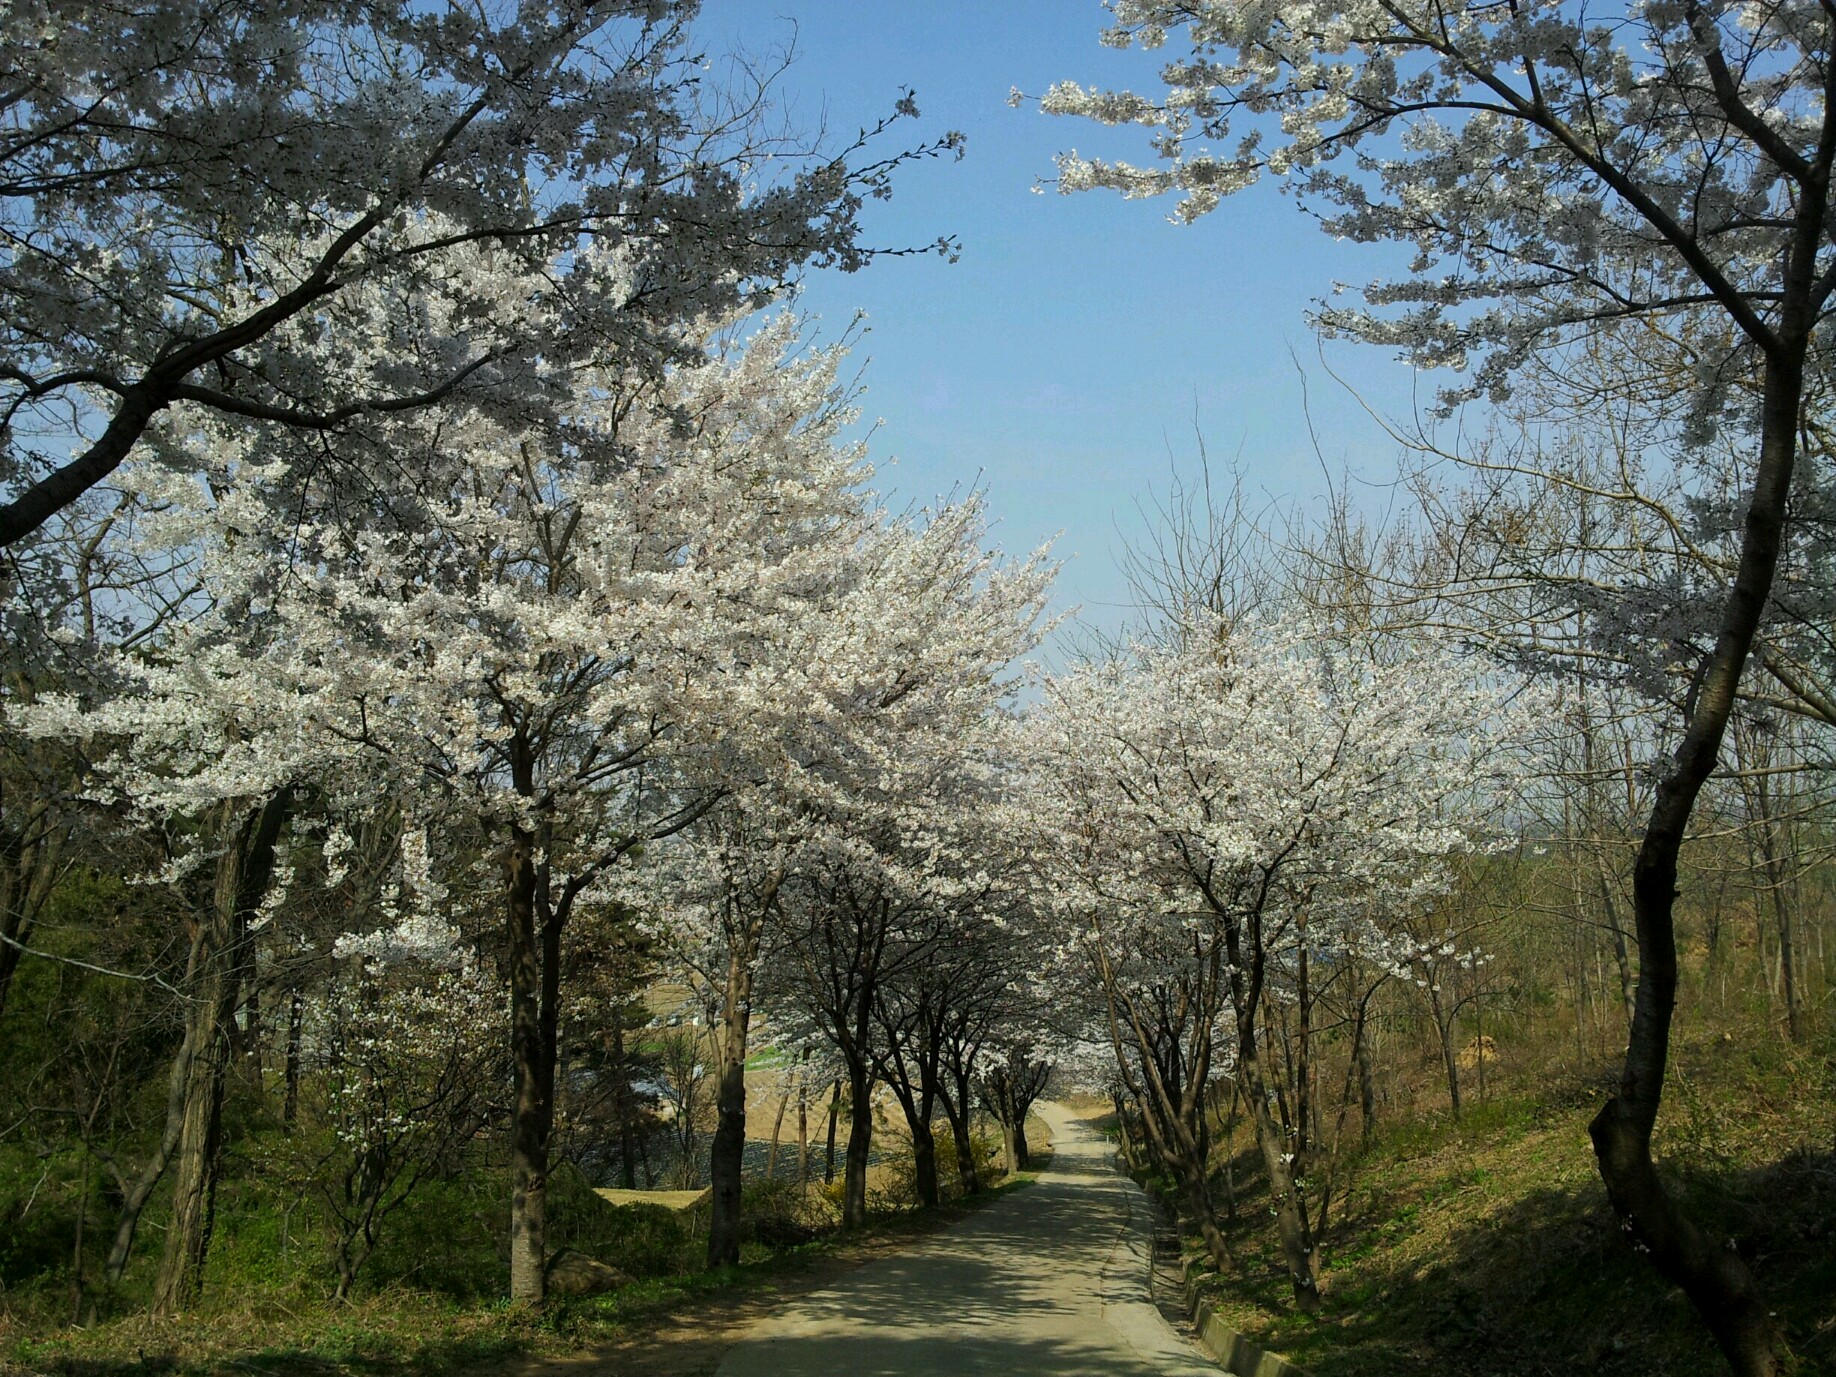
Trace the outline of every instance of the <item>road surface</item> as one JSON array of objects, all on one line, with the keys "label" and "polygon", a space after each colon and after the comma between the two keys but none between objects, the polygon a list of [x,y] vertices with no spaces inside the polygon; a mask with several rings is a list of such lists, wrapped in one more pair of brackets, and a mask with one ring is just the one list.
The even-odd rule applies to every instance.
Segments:
[{"label": "road surface", "polygon": [[830,1288],[810,1294],[768,1317],[727,1353],[716,1377],[969,1377],[973,1374],[1068,1377],[1216,1377],[1221,1370],[1170,1328],[1148,1298],[1149,1209],[1139,1189],[1112,1169],[1108,1143],[1061,1106],[1048,1104],[1037,1110],[1052,1128],[1053,1164],[1035,1185],[1013,1192],[907,1252],[863,1266]]}]

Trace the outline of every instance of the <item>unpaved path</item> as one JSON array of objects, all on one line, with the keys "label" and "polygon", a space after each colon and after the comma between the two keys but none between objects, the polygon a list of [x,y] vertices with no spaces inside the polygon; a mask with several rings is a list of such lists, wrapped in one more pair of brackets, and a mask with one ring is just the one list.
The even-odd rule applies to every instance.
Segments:
[{"label": "unpaved path", "polygon": [[1036,1111],[1050,1124],[1054,1148],[1051,1166],[1032,1187],[1013,1193],[905,1253],[871,1262],[830,1286],[794,1302],[754,1327],[723,1359],[716,1377],[963,1377],[981,1373],[1065,1377],[1218,1377],[1219,1370],[1169,1327],[1147,1297],[1149,1207],[1137,1188],[1111,1168],[1109,1144],[1061,1105],[1047,1104]]}]

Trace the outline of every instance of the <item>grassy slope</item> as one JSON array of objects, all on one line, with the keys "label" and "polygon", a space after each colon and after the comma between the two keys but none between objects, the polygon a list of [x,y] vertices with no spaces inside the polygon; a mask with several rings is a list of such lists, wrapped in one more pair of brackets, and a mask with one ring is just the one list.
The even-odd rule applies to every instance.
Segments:
[{"label": "grassy slope", "polygon": [[[1355,1171],[1349,1207],[1332,1232],[1324,1315],[1310,1320],[1290,1308],[1264,1200],[1245,1194],[1230,1234],[1240,1274],[1204,1283],[1228,1321],[1323,1377],[1380,1377],[1436,1371],[1466,1374],[1718,1374],[1726,1371],[1688,1305],[1625,1243],[1595,1172],[1585,1128],[1604,1088],[1571,1083],[1550,1092],[1497,1099],[1471,1110],[1463,1123],[1418,1123],[1377,1143]],[[1705,1227],[1736,1240],[1786,1324],[1807,1372],[1836,1371],[1836,1109],[1831,1096],[1832,1052],[1789,1052],[1768,1041],[1745,1048],[1719,1037],[1679,1048],[1658,1144],[1659,1157]]]}]

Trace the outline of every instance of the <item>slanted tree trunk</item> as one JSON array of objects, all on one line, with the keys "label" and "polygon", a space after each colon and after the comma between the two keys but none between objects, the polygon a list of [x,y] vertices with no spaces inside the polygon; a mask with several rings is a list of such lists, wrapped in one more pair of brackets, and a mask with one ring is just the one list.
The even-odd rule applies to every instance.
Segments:
[{"label": "slanted tree trunk", "polygon": [[248,922],[265,897],[273,875],[275,848],[292,799],[285,789],[257,808],[234,800],[221,807],[222,854],[218,859],[211,901],[194,934],[187,991],[190,1000],[182,1072],[174,1071],[182,1086],[178,1129],[172,1160],[176,1166],[172,1209],[151,1305],[154,1314],[171,1315],[189,1308],[199,1297],[212,1228],[221,1149],[221,1113],[235,1045],[235,1014],[240,1003],[251,955]]},{"label": "slanted tree trunk", "polygon": [[[131,1186],[126,1187],[113,1241],[105,1266],[105,1275],[110,1285],[117,1284],[124,1273],[143,1210],[165,1172],[177,1148],[185,1120],[186,1091],[189,1084],[192,1041],[198,1020],[187,1019],[184,1037],[169,1070],[165,1121],[160,1143]],[[200,952],[202,927],[194,934],[187,966],[186,987],[192,986]]]},{"label": "slanted tree trunk", "polygon": [[[1174,1179],[1189,1219],[1198,1228],[1214,1266],[1222,1273],[1234,1268],[1234,1260],[1217,1222],[1209,1184],[1208,1153],[1191,1123],[1194,1108],[1201,1118],[1205,1110],[1201,1087],[1187,1087],[1189,1094],[1167,1081],[1172,1068],[1155,1065],[1154,1057],[1142,1055],[1140,1084],[1122,1061],[1124,1046],[1112,1001],[1110,1027],[1127,1086],[1140,1106],[1139,1121],[1145,1145]],[[1013,1159],[1025,1165],[1030,1154],[1025,1135],[1026,1112],[1032,1101],[1030,1095],[1002,1115],[1004,1133],[1010,1131]],[[1145,1030],[1134,1017],[1132,1005],[1129,1026],[1134,1029],[1138,1052],[1147,1046]],[[1127,1003],[1125,995],[1114,1002]]]},{"label": "slanted tree trunk", "polygon": [[1240,1054],[1240,1072],[1244,1081],[1244,1097],[1249,1106],[1270,1189],[1284,1261],[1288,1269],[1297,1308],[1307,1313],[1316,1313],[1321,1304],[1317,1278],[1318,1250],[1309,1230],[1294,1171],[1295,1156],[1284,1128],[1271,1111],[1267,1087],[1272,1077],[1265,1063],[1269,1052],[1254,1044]]},{"label": "slanted tree trunk", "polygon": [[1706,1323],[1738,1377],[1776,1377],[1789,1361],[1784,1336],[1732,1241],[1708,1237],[1686,1214],[1659,1176],[1650,1149],[1661,1100],[1679,978],[1674,918],[1679,856],[1696,800],[1716,764],[1741,677],[1772,587],[1783,536],[1803,391],[1803,366],[1813,319],[1806,302],[1823,233],[1827,188],[1798,208],[1799,223],[1786,265],[1785,307],[1765,367],[1760,454],[1734,584],[1728,593],[1713,650],[1700,676],[1679,746],[1658,785],[1635,866],[1633,889],[1639,969],[1634,1011],[1619,1089],[1591,1120],[1590,1133],[1603,1181],[1615,1210],[1661,1274],[1682,1288]]},{"label": "slanted tree trunk", "polygon": [[1132,1172],[1143,1170],[1140,1144],[1133,1128],[1133,1119],[1121,1089],[1112,1090],[1112,1103],[1116,1117],[1119,1149],[1124,1162]]},{"label": "slanted tree trunk", "polygon": [[1278,1080],[1271,1050],[1261,1028],[1267,951],[1263,937],[1261,912],[1250,912],[1245,922],[1228,917],[1223,926],[1228,962],[1228,984],[1236,1034],[1238,1079],[1263,1160],[1279,1237],[1297,1308],[1306,1313],[1316,1313],[1322,1305],[1317,1282],[1318,1247],[1310,1234],[1294,1166],[1298,1157],[1284,1126],[1275,1118],[1272,1087]]}]

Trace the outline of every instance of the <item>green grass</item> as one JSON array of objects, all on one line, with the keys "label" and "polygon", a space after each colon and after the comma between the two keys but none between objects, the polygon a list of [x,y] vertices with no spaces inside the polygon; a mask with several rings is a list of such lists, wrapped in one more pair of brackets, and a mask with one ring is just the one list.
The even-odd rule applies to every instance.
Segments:
[{"label": "green grass", "polygon": [[[1446,1117],[1399,1125],[1379,1140],[1353,1172],[1350,1198],[1328,1238],[1322,1314],[1306,1317],[1293,1309],[1264,1194],[1240,1193],[1236,1222],[1226,1229],[1239,1269],[1230,1277],[1205,1276],[1200,1284],[1225,1321],[1322,1377],[1388,1377],[1443,1371],[1470,1377],[1530,1377],[1550,1372],[1620,1376],[1720,1377],[1726,1368],[1691,1307],[1628,1245],[1599,1182],[1585,1126],[1600,1101],[1596,1086],[1569,1084],[1474,1105],[1458,1124]],[[1700,1225],[1737,1242],[1786,1327],[1806,1372],[1836,1371],[1836,1113],[1825,1088],[1836,1049],[1787,1049],[1773,1042],[1742,1048],[1708,1039],[1679,1047],[1655,1150],[1662,1166]],[[1239,1188],[1254,1170],[1248,1153],[1239,1157]]]},{"label": "green grass", "polygon": [[[566,1170],[550,1179],[550,1246],[579,1248],[633,1276],[629,1284],[595,1297],[553,1298],[539,1315],[501,1301],[507,1269],[499,1253],[502,1173],[482,1169],[427,1186],[380,1250],[354,1301],[333,1304],[322,1248],[315,1253],[310,1219],[297,1213],[283,1229],[275,1194],[249,1177],[224,1190],[204,1309],[176,1319],[157,1320],[140,1313],[142,1283],[114,1298],[117,1314],[85,1329],[63,1326],[61,1296],[48,1284],[36,1298],[19,1293],[0,1294],[0,1372],[57,1374],[63,1377],[232,1377],[237,1373],[308,1374],[312,1377],[413,1377],[501,1363],[523,1355],[552,1357],[580,1352],[639,1330],[668,1314],[693,1311],[711,1297],[771,1289],[849,1249],[915,1236],[1032,1183],[1038,1169],[996,1182],[976,1197],[927,1213],[904,1208],[875,1216],[861,1232],[793,1235],[761,1226],[745,1243],[739,1266],[707,1271],[705,1220],[646,1206],[612,1207]],[[747,1191],[762,1226],[783,1191]]]}]

